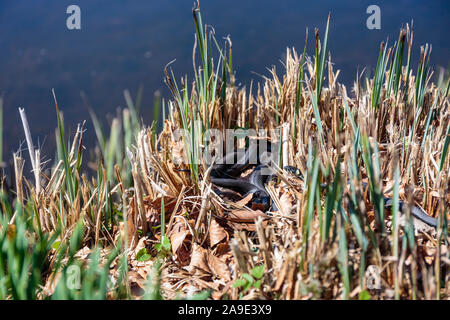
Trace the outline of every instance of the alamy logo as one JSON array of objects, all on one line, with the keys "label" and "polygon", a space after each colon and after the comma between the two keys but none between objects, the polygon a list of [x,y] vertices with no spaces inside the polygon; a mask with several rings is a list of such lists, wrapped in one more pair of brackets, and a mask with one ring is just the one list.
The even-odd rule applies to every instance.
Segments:
[{"label": "alamy logo", "polygon": [[381,11],[379,6],[375,5],[369,5],[371,6],[367,7],[366,13],[371,15],[366,19],[366,24],[367,28],[371,30],[376,29],[381,29]]},{"label": "alamy logo", "polygon": [[67,7],[66,14],[70,14],[66,21],[66,25],[69,30],[80,30],[81,28],[81,10],[79,6],[75,5],[71,5]]},{"label": "alamy logo", "polygon": [[369,265],[365,273],[366,283],[367,288],[371,290],[376,290],[381,289],[381,284],[380,271],[378,267],[374,265]]},{"label": "alamy logo", "polygon": [[[180,163],[187,164],[201,164],[203,158],[208,166],[213,163],[218,164],[243,164],[247,162],[250,164],[256,164],[260,163],[265,165],[261,170],[261,175],[270,175],[279,165],[279,159],[280,135],[278,131],[274,129],[270,129],[268,133],[266,129],[227,129],[223,131],[212,128],[206,130],[203,136],[203,144],[206,148],[201,148],[199,143],[192,144],[189,130],[185,129],[176,129],[173,134],[175,141],[179,142],[183,141],[184,146],[199,157],[191,158],[185,153],[181,156]],[[249,139],[249,144],[248,148],[242,146],[235,149],[235,141],[245,142],[245,139]],[[200,128],[202,123],[196,122],[194,127]],[[237,157],[227,157],[228,154],[235,154]],[[268,140],[272,141],[269,144]]]},{"label": "alamy logo", "polygon": [[81,289],[81,271],[79,266],[75,265],[72,265],[67,268],[66,273],[66,285],[68,289],[73,290],[77,290]]}]

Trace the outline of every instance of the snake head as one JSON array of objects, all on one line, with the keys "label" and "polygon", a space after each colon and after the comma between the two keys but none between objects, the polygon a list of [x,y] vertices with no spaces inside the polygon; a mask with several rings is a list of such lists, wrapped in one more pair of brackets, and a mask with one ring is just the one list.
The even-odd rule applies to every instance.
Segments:
[{"label": "snake head", "polygon": [[268,210],[270,207],[270,196],[266,193],[268,192],[261,191],[257,191],[253,194],[253,198],[252,202],[251,207],[254,210],[260,210],[264,212]]}]

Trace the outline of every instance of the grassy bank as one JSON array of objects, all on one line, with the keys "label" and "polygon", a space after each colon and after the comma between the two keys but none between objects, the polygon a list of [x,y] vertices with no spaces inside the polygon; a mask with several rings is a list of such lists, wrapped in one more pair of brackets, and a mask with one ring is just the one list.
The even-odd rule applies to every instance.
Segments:
[{"label": "grassy bank", "polygon": [[[421,46],[418,66],[411,66],[413,32],[408,25],[400,31],[398,40],[391,46],[381,44],[376,71],[359,76],[351,89],[340,83],[327,49],[328,29],[306,38],[315,42],[316,53],[311,57],[306,51],[306,41],[301,54],[288,47],[281,77],[273,68],[263,81],[246,89],[235,84],[231,40],[219,41],[203,22],[198,6],[192,11],[196,33],[193,56],[195,79],[178,79],[168,65],[165,70],[167,84],[172,93],[172,99],[162,106],[155,102],[155,116],[162,109],[162,132],[157,132],[155,123],[148,128],[139,117],[140,95],[134,98],[126,90],[125,97],[127,107],[116,115],[105,132],[94,111],[90,112],[98,142],[95,161],[96,176],[87,176],[82,170],[84,155],[82,123],[73,137],[66,136],[63,118],[55,95],[58,155],[51,170],[42,170],[40,151],[34,149],[25,112],[21,112],[29,153],[14,155],[14,189],[2,185],[0,228],[0,299],[7,299],[205,299],[448,299],[450,294],[448,237],[450,116],[449,81],[441,79],[435,84],[429,62],[431,47]],[[200,153],[208,148],[205,135],[211,127],[224,133],[226,129],[261,129],[278,131],[283,138],[281,162],[298,168],[304,180],[289,175],[280,168],[277,181],[266,188],[279,209],[271,215],[247,207],[248,201],[230,202],[214,193],[208,177],[210,171]],[[410,213],[400,214],[397,198],[420,207],[439,221],[436,229],[413,223]],[[387,211],[382,202],[384,194],[394,198],[392,210]],[[23,175],[24,161],[31,161],[33,175]],[[379,273],[379,284],[374,287],[367,280],[378,276],[369,274],[371,269]],[[184,129],[182,137],[176,137],[177,129]]]}]

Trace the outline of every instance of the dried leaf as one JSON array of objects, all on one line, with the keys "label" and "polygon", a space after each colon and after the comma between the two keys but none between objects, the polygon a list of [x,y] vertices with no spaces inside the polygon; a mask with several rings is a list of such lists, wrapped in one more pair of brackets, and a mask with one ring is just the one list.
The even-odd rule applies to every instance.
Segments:
[{"label": "dried leaf", "polygon": [[269,216],[259,210],[234,210],[229,214],[227,219],[233,222],[241,222],[243,223],[248,222],[246,223],[251,222],[253,223],[255,219],[259,217],[268,218]]},{"label": "dried leaf", "polygon": [[242,207],[246,206],[253,198],[253,193],[251,193],[249,194],[245,197],[235,203],[237,206]]},{"label": "dried leaf", "polygon": [[238,231],[247,231],[252,232],[256,231],[256,227],[254,223],[250,223],[232,222],[231,221],[227,223],[231,229]]},{"label": "dried leaf", "polygon": [[231,280],[231,274],[229,269],[229,265],[222,259],[213,255],[211,252],[208,252],[207,258],[208,260],[208,264],[212,274],[218,278],[225,280],[227,282]]},{"label": "dried leaf", "polygon": [[[191,260],[189,267],[192,268],[194,267],[202,270],[206,272],[211,273],[211,271],[208,265],[208,251],[197,244],[195,243],[193,244]],[[192,274],[194,270],[191,269]]]},{"label": "dried leaf", "polygon": [[211,247],[214,247],[215,245],[228,238],[228,235],[224,228],[221,226],[219,224],[216,220],[217,219],[212,219],[211,222],[209,233],[209,242]]},{"label": "dried leaf", "polygon": [[192,238],[192,236],[187,228],[186,228],[184,220],[178,218],[170,231],[169,236],[171,243],[172,252],[178,261],[183,265],[187,265],[189,261],[190,254],[186,243],[184,242],[189,242]]},{"label": "dried leaf", "polygon": [[225,243],[219,243],[215,248],[214,253],[216,256],[220,256],[230,252],[230,247],[228,241]]},{"label": "dried leaf", "polygon": [[283,215],[288,215],[291,213],[293,206],[293,198],[291,194],[287,192],[285,192],[281,195],[280,199],[281,211]]}]

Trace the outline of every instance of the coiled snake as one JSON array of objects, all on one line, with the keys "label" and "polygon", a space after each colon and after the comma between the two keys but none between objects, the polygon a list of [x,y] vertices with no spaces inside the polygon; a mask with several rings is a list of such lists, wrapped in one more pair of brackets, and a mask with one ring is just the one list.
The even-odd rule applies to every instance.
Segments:
[{"label": "coiled snake", "polygon": [[[253,193],[251,204],[256,204],[265,211],[271,209],[271,198],[265,187],[266,183],[274,178],[276,174],[264,174],[263,169],[267,169],[267,162],[262,161],[263,155],[267,156],[267,153],[261,152],[257,153],[259,144],[252,144],[242,153],[234,152],[229,153],[217,164],[213,165],[210,176],[211,182],[215,185],[236,191],[244,197]],[[430,216],[422,209],[414,205],[410,207],[410,214],[428,225],[436,228],[438,224],[437,219]],[[299,174],[300,171],[296,168],[291,166],[286,166],[282,168],[288,172],[302,178]],[[248,181],[240,178],[242,172],[252,167],[255,166],[250,175]],[[384,205],[387,209],[393,205],[393,200],[388,197],[384,197]],[[398,201],[400,212],[407,205],[401,200]],[[267,145],[267,152],[271,153],[271,146],[269,142]],[[216,193],[221,194],[216,188]],[[323,188],[327,184],[322,184]]]}]

